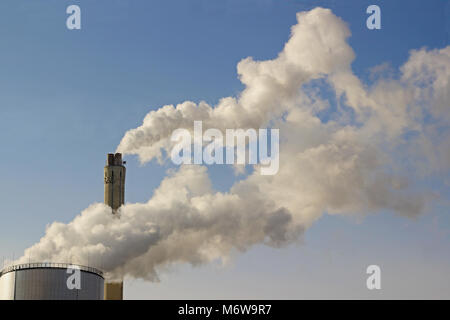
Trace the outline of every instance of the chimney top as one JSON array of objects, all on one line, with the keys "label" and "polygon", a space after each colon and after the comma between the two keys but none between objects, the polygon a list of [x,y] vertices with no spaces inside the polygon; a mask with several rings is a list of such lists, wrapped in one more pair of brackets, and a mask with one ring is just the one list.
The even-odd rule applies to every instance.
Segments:
[{"label": "chimney top", "polygon": [[113,154],[114,153],[108,153],[107,156],[107,165],[110,166],[119,166],[123,165],[122,156],[122,154],[121,153],[117,153]]}]

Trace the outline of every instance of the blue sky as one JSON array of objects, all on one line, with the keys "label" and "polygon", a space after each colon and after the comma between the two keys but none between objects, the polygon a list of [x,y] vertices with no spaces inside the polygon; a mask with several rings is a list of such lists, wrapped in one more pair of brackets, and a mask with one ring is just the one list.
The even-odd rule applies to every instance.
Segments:
[{"label": "blue sky", "polygon": [[[215,103],[222,97],[236,94],[243,88],[236,75],[236,63],[249,55],[257,59],[270,59],[275,57],[289,37],[290,27],[296,23],[295,13],[318,6],[328,7],[349,24],[352,35],[349,42],[356,54],[352,69],[360,78],[369,81],[369,68],[388,61],[395,70],[407,60],[409,50],[423,47],[441,48],[449,44],[449,3],[443,0],[419,1],[282,1],[260,0],[185,1],[103,0],[94,1],[28,0],[2,0],[0,6],[0,133],[2,177],[1,190],[0,257],[18,256],[44,234],[45,226],[54,221],[68,222],[91,203],[103,201],[103,167],[106,153],[114,151],[125,131],[139,125],[146,113],[166,104],[175,104],[187,100]],[[131,298],[185,298],[208,297],[241,298],[375,297],[420,296],[450,297],[450,254],[449,188],[443,186],[444,200],[415,221],[384,212],[356,221],[348,218],[325,216],[309,229],[302,244],[280,249],[257,247],[242,255],[237,255],[230,266],[222,267],[213,265],[196,268],[181,266],[164,275],[161,283],[155,284],[133,281],[125,288],[125,296]],[[167,167],[154,163],[140,166],[135,157],[127,157],[127,202],[146,202],[165,174]],[[365,266],[378,262],[386,272],[386,288],[381,292],[369,292],[365,287]],[[211,179],[216,190],[227,190],[235,179],[230,168],[210,168]],[[72,4],[80,5],[82,12],[82,30],[70,31],[65,27],[66,7]],[[382,14],[382,30],[370,31],[365,26],[367,6],[374,3],[380,6]]]}]

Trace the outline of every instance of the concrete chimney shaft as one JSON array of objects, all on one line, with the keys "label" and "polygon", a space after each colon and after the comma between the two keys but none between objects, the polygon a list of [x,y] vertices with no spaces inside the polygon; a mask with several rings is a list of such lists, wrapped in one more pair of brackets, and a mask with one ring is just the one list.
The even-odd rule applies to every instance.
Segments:
[{"label": "concrete chimney shaft", "polygon": [[[104,203],[113,209],[113,214],[115,214],[120,206],[124,204],[125,190],[125,179],[126,169],[122,162],[122,153],[110,154],[107,155],[107,163],[104,169]],[[123,282],[113,282],[105,281],[104,286],[104,300],[123,300]]]},{"label": "concrete chimney shaft", "polygon": [[124,204],[125,190],[125,179],[126,169],[123,164],[121,152],[114,154],[107,154],[107,164],[104,168],[104,203],[112,208],[114,214],[120,206]]}]

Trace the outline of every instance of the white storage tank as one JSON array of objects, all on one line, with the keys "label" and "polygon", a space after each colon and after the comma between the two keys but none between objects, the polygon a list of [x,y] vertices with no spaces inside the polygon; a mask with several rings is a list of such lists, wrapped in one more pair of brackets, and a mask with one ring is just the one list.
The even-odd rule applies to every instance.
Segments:
[{"label": "white storage tank", "polygon": [[10,266],[0,271],[0,300],[103,300],[104,294],[104,282],[103,273],[98,269],[91,267],[62,263],[30,263]]}]

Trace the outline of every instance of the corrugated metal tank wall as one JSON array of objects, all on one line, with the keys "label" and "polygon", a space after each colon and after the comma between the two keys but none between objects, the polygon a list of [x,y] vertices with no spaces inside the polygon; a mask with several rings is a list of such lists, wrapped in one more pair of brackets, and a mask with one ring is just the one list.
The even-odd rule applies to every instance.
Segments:
[{"label": "corrugated metal tank wall", "polygon": [[17,300],[102,300],[104,296],[104,279],[100,271],[92,268],[78,266],[80,274],[80,289],[70,289],[67,284],[69,277],[73,274],[66,272],[71,265],[57,264],[28,264],[26,265],[14,266],[2,271],[0,278],[0,299]]}]

